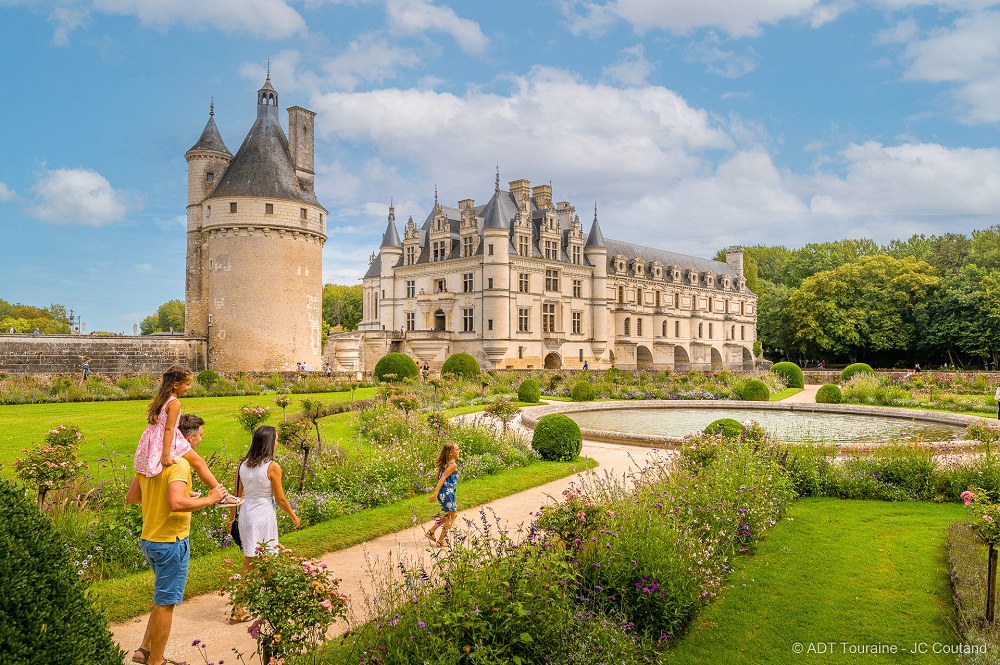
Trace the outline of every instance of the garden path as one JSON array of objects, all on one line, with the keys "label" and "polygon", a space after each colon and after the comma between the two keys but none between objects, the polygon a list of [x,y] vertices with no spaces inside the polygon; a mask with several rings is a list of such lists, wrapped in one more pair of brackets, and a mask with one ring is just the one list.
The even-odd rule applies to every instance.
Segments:
[{"label": "garden path", "polygon": [[[189,599],[175,609],[171,636],[166,652],[169,658],[194,664],[203,662],[201,652],[191,644],[197,638],[207,645],[208,662],[238,662],[233,656],[233,647],[250,656],[257,647],[246,631],[249,624],[229,625],[226,620],[229,610],[225,597],[218,594],[206,594]],[[383,560],[390,552],[395,559],[403,557],[413,560],[430,557],[432,549],[423,534],[433,523],[428,522],[345,549],[328,553],[320,558],[342,579],[340,590],[353,600],[355,612],[361,613],[365,587],[369,587],[370,574],[366,563],[371,556]],[[486,505],[459,512],[458,525],[463,524],[463,518],[478,521],[481,509],[493,509],[502,524],[513,532],[552,497],[559,497],[577,476],[571,476],[497,500]],[[592,457],[599,463],[601,470],[620,476],[638,464],[642,464],[651,453],[650,449],[611,443],[584,441],[582,454]],[[124,624],[110,626],[116,640],[127,652],[126,663],[140,643],[148,620],[148,614]],[[346,629],[346,624],[339,623],[332,632],[338,634]],[[461,501],[461,483],[457,489]]]},{"label": "garden path", "polygon": [[816,403],[816,394],[821,386],[814,384],[806,384],[803,390],[787,398],[783,399],[780,403]]}]

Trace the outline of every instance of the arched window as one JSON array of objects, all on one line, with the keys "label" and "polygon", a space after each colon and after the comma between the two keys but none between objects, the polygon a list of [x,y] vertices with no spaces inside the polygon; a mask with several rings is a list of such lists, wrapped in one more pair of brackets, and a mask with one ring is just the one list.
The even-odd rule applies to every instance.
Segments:
[{"label": "arched window", "polygon": [[698,326],[698,337],[701,338],[703,337],[703,323],[699,323]]},{"label": "arched window", "polygon": [[630,333],[630,319],[631,318],[627,317],[624,320],[624,335],[629,337]]}]

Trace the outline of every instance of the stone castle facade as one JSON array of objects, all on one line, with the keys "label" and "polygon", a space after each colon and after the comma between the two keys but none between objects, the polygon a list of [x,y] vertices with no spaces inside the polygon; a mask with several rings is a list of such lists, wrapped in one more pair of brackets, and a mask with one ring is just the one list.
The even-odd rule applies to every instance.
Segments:
[{"label": "stone castle facade", "polygon": [[364,277],[364,313],[358,332],[331,336],[324,358],[339,371],[370,371],[385,352],[400,351],[437,369],[451,353],[468,352],[485,368],[597,368],[668,369],[672,370],[753,369],[757,296],[745,287],[742,247],[730,247],[724,263],[605,238],[595,213],[589,232],[585,233],[574,207],[568,202],[553,202],[551,185],[532,186],[528,180],[514,180],[502,191],[498,173],[493,195],[484,206],[465,198],[455,208],[438,203],[420,226],[410,217],[399,237],[392,205],[381,245]]},{"label": "stone castle facade", "polygon": [[288,108],[288,138],[284,133],[278,115],[278,95],[268,78],[257,94],[257,119],[234,157],[225,146],[214,120],[214,106],[200,139],[185,155],[188,165],[187,238],[185,331],[188,336],[206,338],[209,368],[225,370],[294,370],[302,361],[317,369],[321,362],[322,304],[322,249],[326,240],[326,211],[314,193],[314,113],[298,106]]}]

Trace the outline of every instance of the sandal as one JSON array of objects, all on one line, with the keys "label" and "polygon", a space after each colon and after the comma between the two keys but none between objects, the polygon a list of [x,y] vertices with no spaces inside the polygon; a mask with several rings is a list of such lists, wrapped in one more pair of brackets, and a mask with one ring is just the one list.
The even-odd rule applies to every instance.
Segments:
[{"label": "sandal", "polygon": [[161,665],[188,665],[187,661],[176,661],[168,658],[164,658]]},{"label": "sandal", "polygon": [[133,663],[137,663],[140,665],[147,665],[150,654],[149,650],[145,649],[140,646],[139,648],[135,649],[135,653],[141,653],[143,657],[139,658],[134,655],[131,660]]},{"label": "sandal", "polygon": [[428,531],[424,531],[424,536],[428,539],[433,543],[437,541],[432,532]]},{"label": "sandal", "polygon": [[222,508],[230,508],[240,506],[243,502],[242,498],[231,495],[228,495],[215,505]]}]

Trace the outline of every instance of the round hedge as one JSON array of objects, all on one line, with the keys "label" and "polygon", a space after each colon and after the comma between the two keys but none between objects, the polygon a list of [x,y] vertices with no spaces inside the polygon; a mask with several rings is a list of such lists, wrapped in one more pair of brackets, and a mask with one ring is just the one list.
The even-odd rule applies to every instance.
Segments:
[{"label": "round hedge", "polygon": [[2,662],[35,665],[54,663],[122,663],[125,655],[114,642],[105,618],[84,595],[84,587],[68,557],[69,545],[53,528],[49,518],[40,514],[9,481],[0,479],[0,566],[0,640],[3,652]]},{"label": "round hedge", "polygon": [[518,389],[518,401],[528,403],[536,403],[540,400],[541,394],[541,390],[539,384],[532,379],[525,379],[520,385]]},{"label": "round hedge", "polygon": [[745,386],[740,396],[744,401],[768,401],[770,396],[770,392],[766,384],[757,379],[750,379]]},{"label": "round hedge", "polygon": [[571,399],[578,402],[587,401],[591,401],[595,399],[595,391],[591,383],[581,380],[575,384],[571,392]]},{"label": "round hedge", "polygon": [[784,379],[788,388],[804,388],[804,377],[802,369],[796,364],[791,362],[778,362],[770,368],[770,372]]},{"label": "round hedge", "polygon": [[573,461],[579,454],[582,447],[582,435],[579,426],[570,418],[562,414],[550,414],[542,417],[538,422],[535,428],[532,440],[532,447],[545,461]]},{"label": "round hedge", "polygon": [[219,374],[212,370],[207,369],[198,373],[196,377],[198,384],[206,388],[210,388],[214,384],[218,382],[220,378]]},{"label": "round hedge", "polygon": [[409,378],[414,378],[418,376],[418,368],[412,358],[403,353],[392,352],[382,357],[377,363],[374,370],[375,376],[379,381],[384,381],[387,374],[394,374],[393,380],[397,381]]},{"label": "round hedge", "polygon": [[743,428],[742,424],[736,420],[731,418],[722,418],[711,423],[703,429],[706,434],[721,434],[727,438],[737,438],[742,434]]},{"label": "round hedge", "polygon": [[442,374],[449,372],[453,373],[456,377],[469,378],[473,378],[479,375],[481,371],[479,363],[472,355],[465,353],[458,353],[450,355],[443,365],[441,370]]},{"label": "round hedge", "polygon": [[833,384],[825,384],[818,389],[815,399],[817,403],[822,403],[839,404],[842,400],[842,393],[839,387]]},{"label": "round hedge", "polygon": [[842,371],[841,378],[841,382],[846,382],[852,378],[855,375],[859,373],[864,373],[875,374],[874,370],[868,364],[862,363],[854,363],[849,365]]}]

